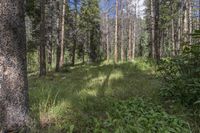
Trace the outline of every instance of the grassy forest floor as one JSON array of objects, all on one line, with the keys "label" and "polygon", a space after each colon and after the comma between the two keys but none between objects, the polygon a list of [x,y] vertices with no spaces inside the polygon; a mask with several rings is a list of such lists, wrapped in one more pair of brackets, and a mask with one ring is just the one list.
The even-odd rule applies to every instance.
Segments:
[{"label": "grassy forest floor", "polygon": [[61,73],[49,72],[46,78],[38,78],[38,76],[29,76],[30,96],[30,103],[31,115],[34,120],[34,132],[46,132],[50,133],[61,132],[72,132],[83,133],[92,131],[91,127],[91,120],[95,120],[94,118],[104,119],[109,111],[113,102],[117,102],[119,100],[126,100],[132,98],[139,98],[143,100],[148,101],[156,105],[162,106],[163,110],[169,114],[174,115],[178,118],[183,119],[190,123],[190,118],[186,117],[190,112],[180,105],[175,103],[161,100],[159,96],[159,90],[163,85],[155,72],[155,68],[147,62],[138,60],[134,62],[114,64],[110,63],[104,63],[93,65],[77,65],[73,67],[66,67]]}]

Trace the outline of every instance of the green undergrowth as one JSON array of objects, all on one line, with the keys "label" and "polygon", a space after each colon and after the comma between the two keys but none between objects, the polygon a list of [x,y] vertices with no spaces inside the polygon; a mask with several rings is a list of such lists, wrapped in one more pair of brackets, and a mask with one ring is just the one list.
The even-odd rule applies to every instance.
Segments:
[{"label": "green undergrowth", "polygon": [[146,60],[140,59],[132,62],[115,64],[106,62],[94,65],[77,65],[73,67],[68,67],[64,68],[65,71],[59,73],[49,72],[47,76],[39,79],[38,76],[29,76],[30,113],[33,121],[32,127],[32,132],[53,133],[94,133],[92,132],[101,133],[156,133],[179,133],[180,130],[184,133],[189,133],[189,126],[186,121],[181,120],[182,117],[170,115],[160,106],[159,97],[159,89],[162,85],[159,79],[155,75],[154,66]]}]

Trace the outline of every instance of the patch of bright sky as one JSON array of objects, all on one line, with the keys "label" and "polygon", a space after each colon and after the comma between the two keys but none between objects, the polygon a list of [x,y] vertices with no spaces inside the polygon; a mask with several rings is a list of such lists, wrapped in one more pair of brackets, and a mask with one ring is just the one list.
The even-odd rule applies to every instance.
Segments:
[{"label": "patch of bright sky", "polygon": [[[116,0],[108,0],[110,2],[106,2],[108,1],[106,0],[100,0],[100,7],[102,12],[104,12],[108,9],[110,9],[110,14],[112,15],[110,16],[115,15],[115,4]],[[137,3],[137,15],[141,17],[145,16],[144,15],[145,6],[144,3],[145,0],[130,0],[131,3],[132,1],[133,5],[136,1]],[[126,0],[123,1],[126,2]]]}]

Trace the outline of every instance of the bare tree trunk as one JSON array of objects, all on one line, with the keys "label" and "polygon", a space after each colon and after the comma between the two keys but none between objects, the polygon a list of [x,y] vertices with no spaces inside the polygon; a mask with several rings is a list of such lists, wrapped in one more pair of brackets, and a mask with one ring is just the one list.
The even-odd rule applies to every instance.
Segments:
[{"label": "bare tree trunk", "polygon": [[76,37],[73,38],[73,44],[74,42],[72,50],[72,63],[71,61],[72,64],[70,65],[74,66],[75,65],[76,51],[77,44]]},{"label": "bare tree trunk", "polygon": [[132,28],[131,26],[132,32],[132,58],[134,61],[135,57],[136,45],[136,39],[137,41],[136,36],[136,31],[137,17],[137,3],[135,3],[134,8],[134,21],[132,23]]},{"label": "bare tree trunk", "polygon": [[184,26],[183,30],[184,34],[184,42],[187,42],[188,40],[188,8],[189,4],[188,6],[188,0],[185,0],[184,3],[184,8],[183,13],[184,11],[184,18],[183,16],[184,21],[182,22],[184,22]]},{"label": "bare tree trunk", "polygon": [[176,55],[175,50],[176,52],[176,48],[175,44],[176,46],[175,41],[175,31],[174,24],[174,20],[172,17],[171,24],[171,35],[172,49],[172,55],[175,56]]},{"label": "bare tree trunk", "polygon": [[[189,34],[193,33],[192,32],[193,23],[192,14],[192,0],[188,0],[189,12]],[[192,44],[192,37],[193,36],[189,35],[189,42],[191,46]]]},{"label": "bare tree trunk", "polygon": [[150,16],[151,20],[151,47],[150,56],[153,58],[155,58],[155,18],[154,20],[155,16],[155,15],[154,11],[155,13],[154,9],[155,5],[154,7],[154,0],[152,0],[150,1],[151,5],[150,3],[151,7],[150,5],[151,9],[151,18]]},{"label": "bare tree trunk", "polygon": [[24,8],[24,0],[1,0],[0,3],[0,61],[0,132],[19,132],[22,128],[27,126],[28,118],[28,89],[27,72],[26,49],[25,21]]},{"label": "bare tree trunk", "polygon": [[159,63],[160,59],[160,36],[159,21],[159,17],[160,13],[159,15],[160,10],[159,12],[160,8],[159,10],[160,4],[161,3],[157,0],[155,0],[155,55],[157,63]]},{"label": "bare tree trunk", "polygon": [[[133,22],[132,27],[132,57],[133,61],[135,58],[135,54],[136,44],[136,40],[135,27],[135,22]],[[135,18],[135,20],[136,20],[136,19]]]},{"label": "bare tree trunk", "polygon": [[[182,8],[182,4],[180,4],[179,11],[178,15],[179,14],[178,18],[179,16],[178,21],[178,36],[177,41],[176,54],[180,54],[179,53],[181,42],[181,35],[182,37],[181,33],[182,25],[181,27],[181,22],[182,18],[181,20],[182,17],[182,13],[181,12]],[[181,3],[182,0],[178,1]]]},{"label": "bare tree trunk", "polygon": [[59,21],[59,29],[58,33],[59,37],[58,35],[59,39],[59,43],[57,49],[57,56],[56,67],[56,71],[59,71],[63,65],[64,63],[64,28],[65,20],[64,22],[65,18],[64,20],[65,16],[65,10],[66,0],[61,0],[60,4],[59,8],[60,6],[61,12],[58,14],[60,14]]},{"label": "bare tree trunk", "polygon": [[47,7],[48,7],[47,18],[47,50],[48,56],[47,54],[48,58],[48,63],[49,71],[52,65],[52,46],[53,48],[52,44],[53,28],[52,29],[53,25],[53,14],[54,12],[52,11],[53,7],[53,2],[52,0],[48,0]]},{"label": "bare tree trunk", "polygon": [[115,46],[114,44],[115,48],[113,49],[115,49],[114,53],[115,63],[119,62],[118,61],[118,0],[116,0],[116,11],[115,24]]},{"label": "bare tree trunk", "polygon": [[[131,60],[132,58],[132,20],[131,22],[132,18],[131,20],[130,9],[130,7],[128,9],[128,59]],[[127,6],[130,6],[129,4],[131,3],[129,1]]]},{"label": "bare tree trunk", "polygon": [[75,34],[73,38],[74,44],[73,43],[72,54],[72,66],[76,65],[75,64],[76,54],[77,40],[77,29],[78,27],[76,26],[78,25],[77,22],[78,17],[77,19],[78,15],[78,6],[77,8],[78,4],[77,6],[78,2],[77,0],[74,0],[75,8],[75,23],[74,21],[75,25]]},{"label": "bare tree trunk", "polygon": [[107,11],[106,18],[106,42],[107,48],[106,46],[107,56],[107,61],[111,60],[110,59],[110,51],[109,38],[109,16]]},{"label": "bare tree trunk", "polygon": [[41,14],[41,18],[40,31],[40,76],[45,76],[46,74],[46,50],[45,52],[46,43],[47,39],[46,41],[46,27],[45,29],[46,25],[45,12],[46,8],[45,7],[45,3],[46,5],[45,1],[40,1]]},{"label": "bare tree trunk", "polygon": [[124,8],[124,5],[123,0],[121,0],[121,60],[123,63],[125,59],[124,54],[124,16],[123,18],[124,12],[123,13]]},{"label": "bare tree trunk", "polygon": [[62,11],[61,9],[62,13],[61,17],[60,21],[61,19],[60,25],[61,23],[60,28],[61,28],[60,35],[60,40],[59,41],[61,46],[61,50],[60,63],[60,67],[62,67],[64,63],[64,37],[65,25],[64,27],[65,21],[65,11],[66,7],[65,9],[66,5],[66,0],[62,0],[62,6],[61,4],[62,8],[61,7]]}]

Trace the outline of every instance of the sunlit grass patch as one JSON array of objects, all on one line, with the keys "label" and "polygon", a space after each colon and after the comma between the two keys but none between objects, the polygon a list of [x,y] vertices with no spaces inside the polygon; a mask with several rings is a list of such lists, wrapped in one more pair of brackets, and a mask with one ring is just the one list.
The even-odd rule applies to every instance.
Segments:
[{"label": "sunlit grass patch", "polygon": [[[66,68],[70,71],[57,73],[52,72],[48,73],[47,77],[43,78],[38,78],[34,76],[29,77],[30,89],[30,101],[31,115],[35,120],[38,126],[38,129],[42,131],[46,129],[45,133],[46,132],[68,132],[73,129],[76,133],[84,132],[91,126],[87,124],[91,117],[94,117],[104,119],[106,116],[106,112],[110,110],[110,105],[113,101],[113,99],[121,100],[128,99],[132,97],[142,97],[145,99],[158,99],[158,94],[157,90],[161,85],[160,81],[153,75],[154,67],[147,61],[143,61],[142,59],[138,59],[133,62],[116,64],[110,63],[105,62],[97,65],[79,65],[74,67],[70,67]],[[90,133],[89,128],[87,133]]]}]

